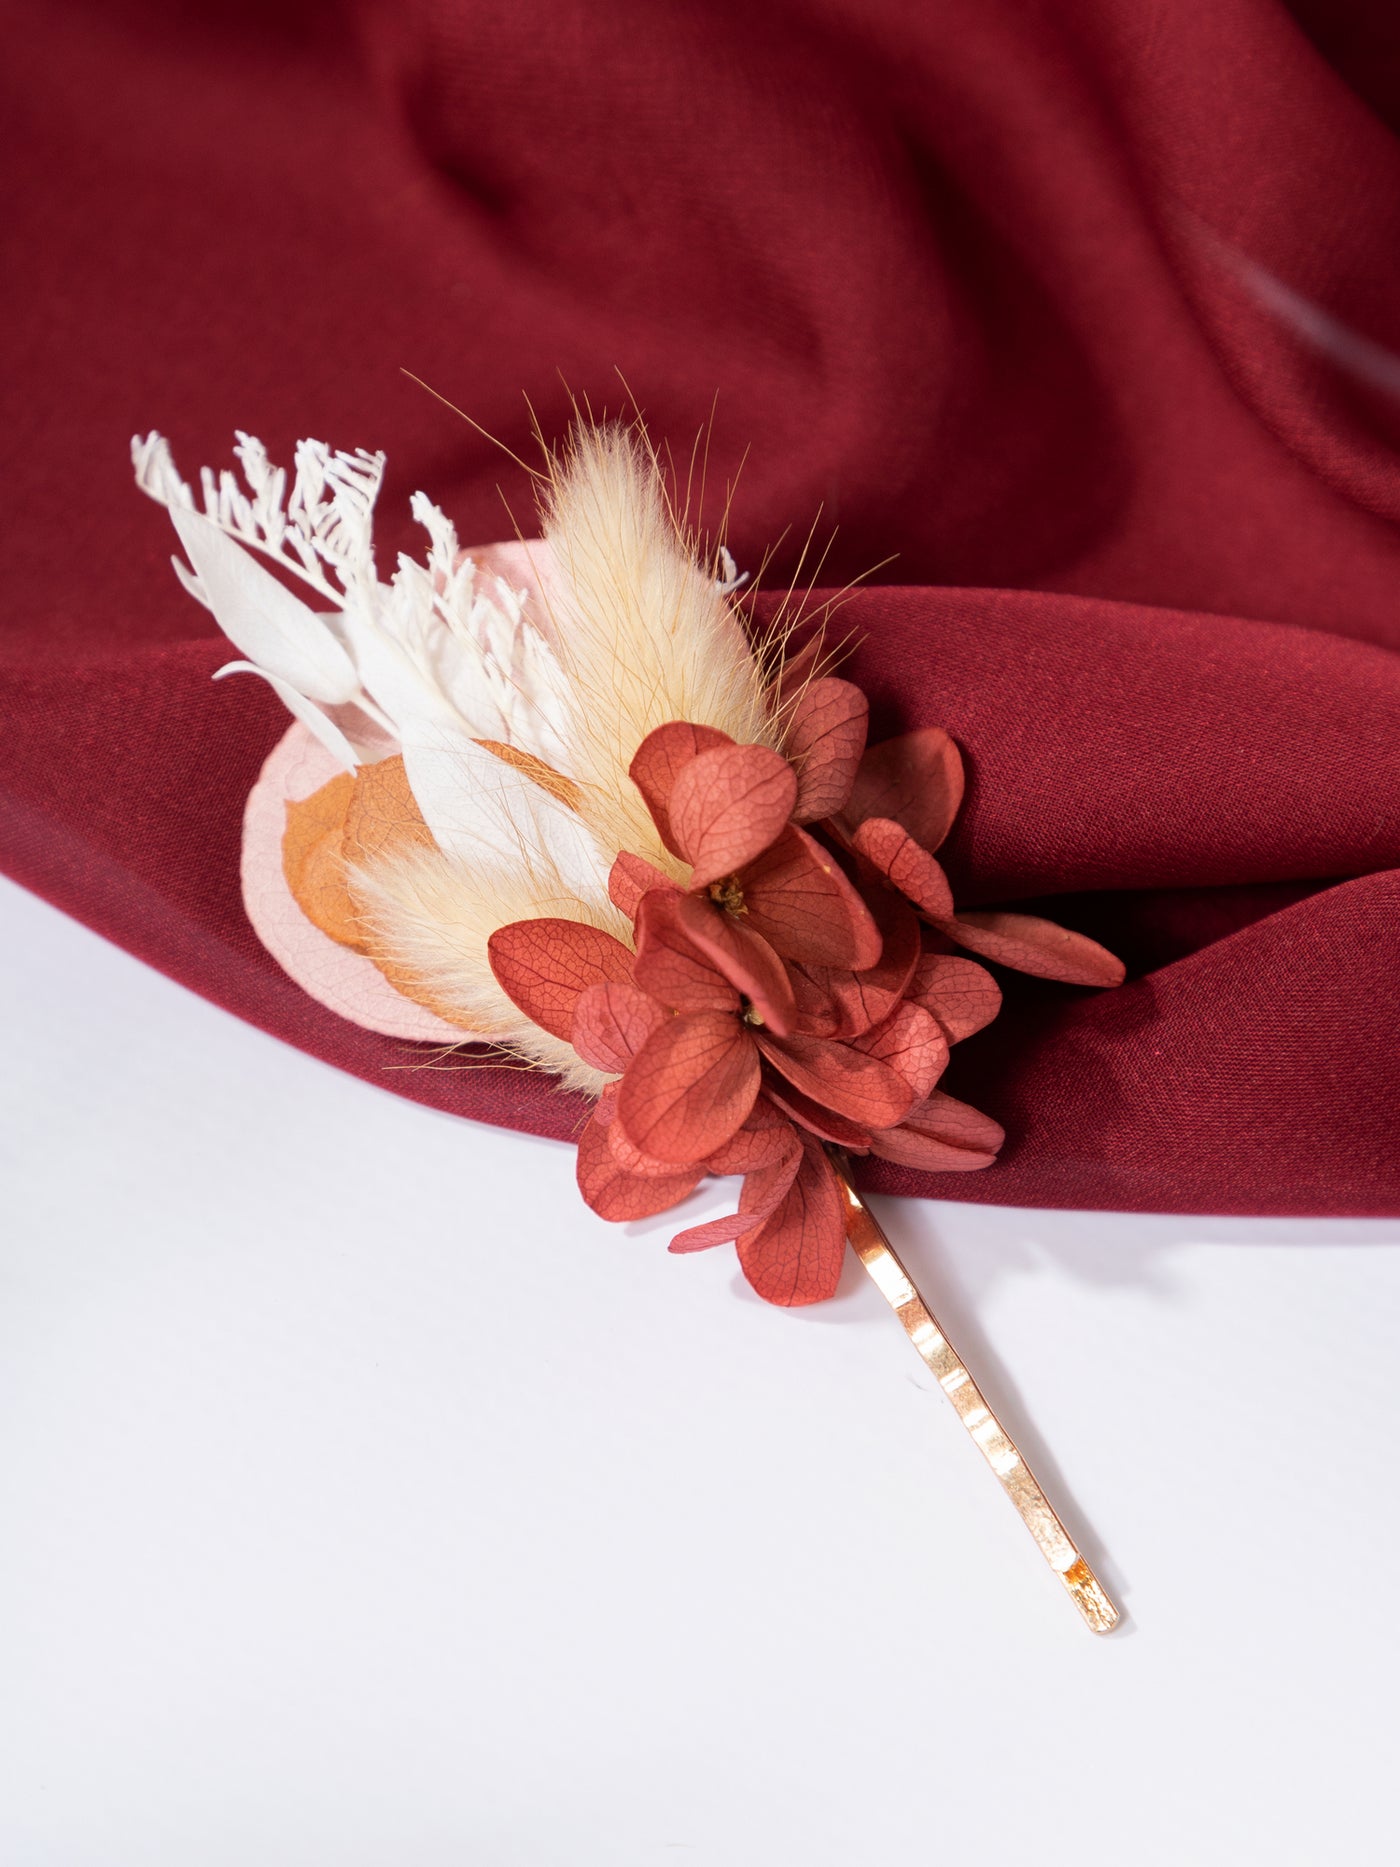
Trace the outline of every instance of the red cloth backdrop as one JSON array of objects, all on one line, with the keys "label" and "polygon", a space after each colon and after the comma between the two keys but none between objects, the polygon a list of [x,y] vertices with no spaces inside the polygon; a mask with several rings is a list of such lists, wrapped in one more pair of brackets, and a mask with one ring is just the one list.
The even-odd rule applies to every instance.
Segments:
[{"label": "red cloth backdrop", "polygon": [[237,897],[242,800],[285,719],[260,685],[209,683],[225,651],[169,572],[170,525],[128,482],[127,436],[161,427],[185,468],[225,460],[235,424],[287,457],[298,434],[389,450],[388,545],[407,537],[406,494],[423,485],[479,540],[529,510],[524,475],[399,374],[406,365],[518,447],[527,391],[547,433],[562,432],[571,390],[617,409],[620,366],[656,433],[684,451],[718,393],[711,489],[750,451],[732,516],[735,554],[749,567],[789,527],[772,575],[789,574],[817,508],[840,527],[822,577],[834,583],[898,553],[843,615],[865,638],[854,663],[884,730],[943,722],[966,748],[972,784],[949,864],[965,899],[1039,898],[1125,953],[1134,981],[1107,996],[1020,985],[999,1023],[961,1049],[948,1083],[1008,1125],[1004,1164],[954,1181],[884,1169],[881,1185],[993,1202],[1282,1213],[1400,1212],[1400,142],[1400,18],[1392,4],[1223,0],[1187,10],[1127,0],[361,0],[11,0],[4,6],[6,586],[0,617],[0,864],[21,881],[212,1000],[340,1067],[444,1109],[562,1136],[578,1110],[518,1073],[404,1069],[405,1048],[357,1031],[305,999],[256,944]]}]

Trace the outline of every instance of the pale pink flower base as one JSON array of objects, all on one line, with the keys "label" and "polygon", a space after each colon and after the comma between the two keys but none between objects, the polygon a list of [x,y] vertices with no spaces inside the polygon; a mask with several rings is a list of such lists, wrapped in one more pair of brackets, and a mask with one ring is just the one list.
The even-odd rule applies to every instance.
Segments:
[{"label": "pale pink flower base", "polygon": [[308,797],[344,769],[305,726],[294,722],[265,762],[245,807],[241,867],[242,892],[247,915],[262,943],[294,981],[321,1005],[362,1027],[388,1037],[442,1044],[469,1041],[469,1036],[398,992],[369,959],[335,943],[308,920],[294,899],[283,871],[282,849],[287,803]]}]

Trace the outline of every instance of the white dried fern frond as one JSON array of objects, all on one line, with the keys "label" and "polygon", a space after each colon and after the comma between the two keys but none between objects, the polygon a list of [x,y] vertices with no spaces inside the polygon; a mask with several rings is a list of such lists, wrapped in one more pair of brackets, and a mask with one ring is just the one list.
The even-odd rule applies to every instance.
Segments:
[{"label": "white dried fern frond", "polygon": [[[545,477],[543,603],[483,572],[462,552],[453,523],[421,492],[411,506],[428,539],[421,561],[402,555],[387,585],[375,573],[372,523],[385,469],[383,454],[337,452],[314,440],[298,444],[292,482],[256,439],[240,432],[235,450],[242,472],[201,473],[202,513],[159,434],[132,441],[137,484],[169,509],[194,571],[177,561],[181,577],[247,658],[233,666],[261,673],[343,764],[400,750],[409,787],[436,846],[366,860],[349,879],[387,967],[412,980],[447,1021],[591,1092],[603,1082],[570,1048],[525,1019],[497,985],[486,954],[490,934],[516,920],[558,916],[594,925],[630,944],[630,925],[606,898],[607,871],[621,850],[643,855],[673,875],[683,868],[666,850],[627,770],[643,738],[674,719],[714,726],[740,742],[776,744],[779,732],[767,675],[726,598],[742,581],[725,549],[706,567],[670,503],[654,459],[638,436],[621,429],[582,427]],[[255,551],[330,604],[330,614],[317,613],[248,554]]]}]

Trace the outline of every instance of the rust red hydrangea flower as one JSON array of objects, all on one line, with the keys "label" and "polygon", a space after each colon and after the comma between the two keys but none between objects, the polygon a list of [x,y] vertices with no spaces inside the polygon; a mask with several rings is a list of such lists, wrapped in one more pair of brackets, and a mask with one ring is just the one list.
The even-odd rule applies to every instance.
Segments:
[{"label": "rust red hydrangea flower", "polygon": [[951,1045],[984,1027],[998,1012],[1001,992],[985,968],[950,947],[1065,983],[1113,985],[1123,966],[1096,943],[1036,917],[1006,912],[958,913],[937,856],[963,798],[958,749],[943,731],[926,728],[866,749],[866,699],[851,683],[830,676],[809,682],[792,706],[782,753],[682,721],[658,728],[641,745],[630,768],[666,848],[691,870],[684,888],[629,852],[616,858],[608,892],[634,925],[634,950],[597,929],[567,919],[517,922],[492,935],[489,956],[498,982],[522,1011],[610,1078],[580,1139],[577,1180],[587,1204],[609,1220],[641,1218],[675,1206],[707,1173],[744,1176],[736,1213],[680,1232],[670,1249],[684,1253],[733,1241],[746,1277],[762,1297],[785,1306],[819,1301],[835,1292],[844,1254],[843,1200],[828,1148],[873,1155],[932,1172],[967,1171],[991,1165],[1005,1137],[997,1123],[938,1089]]}]

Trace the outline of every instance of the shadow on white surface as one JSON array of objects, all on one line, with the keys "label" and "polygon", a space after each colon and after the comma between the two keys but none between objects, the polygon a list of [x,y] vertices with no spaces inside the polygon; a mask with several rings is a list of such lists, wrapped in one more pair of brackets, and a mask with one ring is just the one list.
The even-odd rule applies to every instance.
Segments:
[{"label": "shadow on white surface", "polygon": [[1119,1601],[1130,1582],[1135,1638],[1088,1636],[883,1301],[853,1263],[834,1304],[787,1314],[752,1299],[726,1250],[671,1259],[668,1227],[607,1228],[578,1206],[570,1148],[454,1121],[357,1083],[220,1014],[10,887],[0,885],[0,1185],[0,1476],[10,1525],[0,1548],[0,1743],[12,1781],[0,1807],[4,1867],[636,1867],[678,1857],[719,1867],[882,1867],[936,1852],[983,1867],[1390,1867],[1397,1505],[1376,1458],[1400,1433],[1400,1223],[1163,1219],[880,1200],[895,1246]]}]

